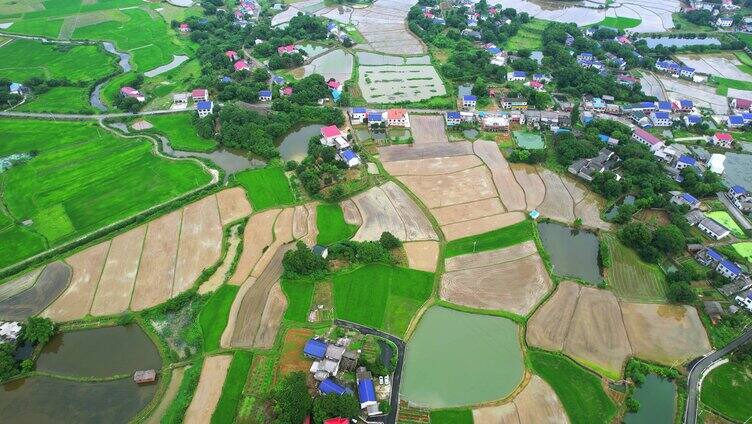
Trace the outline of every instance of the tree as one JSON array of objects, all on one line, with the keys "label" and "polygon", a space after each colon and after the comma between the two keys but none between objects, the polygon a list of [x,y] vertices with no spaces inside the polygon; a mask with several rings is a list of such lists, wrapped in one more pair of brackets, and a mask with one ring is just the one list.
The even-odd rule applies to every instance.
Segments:
[{"label": "tree", "polygon": [[697,296],[688,284],[682,283],[676,282],[678,283],[669,284],[669,288],[667,294],[667,298],[671,301],[677,303],[691,304],[697,301]]},{"label": "tree", "polygon": [[273,410],[276,418],[274,422],[278,424],[300,424],[311,411],[312,403],[312,399],[306,384],[306,374],[300,371],[296,371],[285,376],[275,389],[273,398],[274,402]]},{"label": "tree", "polygon": [[0,346],[0,381],[4,380],[13,376],[18,373],[17,365],[13,355],[14,348],[14,344],[8,343],[2,343]]},{"label": "tree", "polygon": [[55,333],[55,325],[53,321],[48,318],[36,317],[29,317],[23,329],[23,338],[31,343],[45,345]]},{"label": "tree", "polygon": [[623,204],[619,206],[616,218],[613,220],[617,223],[621,224],[625,224],[631,221],[633,215],[636,211],[636,207],[631,204]]},{"label": "tree", "polygon": [[335,417],[350,418],[356,418],[360,410],[360,405],[357,399],[352,395],[348,394],[344,395],[330,394],[325,394],[315,398],[313,404],[313,421],[317,424],[322,424],[324,420]]},{"label": "tree", "polygon": [[395,236],[391,233],[387,231],[388,232],[383,232],[380,238],[379,242],[385,249],[389,250],[400,247],[402,246],[402,242]]},{"label": "tree", "polygon": [[628,246],[637,249],[648,247],[652,240],[652,236],[649,229],[645,224],[638,222],[633,222],[625,225],[621,230],[619,235],[622,241]]},{"label": "tree", "polygon": [[310,275],[318,276],[324,273],[328,267],[326,259],[313,253],[302,241],[298,241],[296,245],[296,249],[290,250],[285,253],[282,261],[285,275],[289,277],[309,276]]},{"label": "tree", "polygon": [[671,254],[675,254],[683,251],[686,245],[686,240],[684,235],[678,227],[672,224],[664,226],[661,226],[656,229],[653,235],[653,245],[665,253]]}]

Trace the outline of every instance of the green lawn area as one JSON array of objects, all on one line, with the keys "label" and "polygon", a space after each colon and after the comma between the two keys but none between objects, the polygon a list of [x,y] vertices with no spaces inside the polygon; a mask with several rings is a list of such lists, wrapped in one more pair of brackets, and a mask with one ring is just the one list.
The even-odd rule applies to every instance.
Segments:
[{"label": "green lawn area", "polygon": [[496,230],[475,236],[466,237],[448,242],[446,249],[446,257],[450,257],[470,253],[491,250],[511,246],[529,240],[533,239],[534,229],[534,221],[527,220],[516,224]]},{"label": "green lawn area", "polygon": [[665,279],[660,269],[656,266],[643,262],[635,252],[622,244],[614,234],[604,232],[600,235],[607,245],[611,255],[612,266],[606,272],[606,279],[612,291],[621,299],[642,302],[658,302],[666,300],[667,286]]},{"label": "green lawn area", "polygon": [[449,409],[447,410],[432,410],[430,413],[430,424],[473,424],[473,417],[471,409]]},{"label": "green lawn area", "polygon": [[317,243],[324,245],[328,245],[345,240],[349,239],[356,233],[358,226],[345,223],[342,209],[339,204],[321,204],[317,206],[317,227],[319,231],[317,239]]},{"label": "green lawn area", "polygon": [[[4,201],[13,222],[9,223],[7,218],[0,218],[0,239],[7,242],[0,243],[0,268],[44,250],[44,238],[51,247],[141,212],[146,209],[174,198],[210,182],[210,176],[197,164],[187,161],[171,161],[154,156],[152,143],[146,141],[123,139],[103,130],[95,123],[10,119],[2,119],[0,123],[0,157],[16,154],[38,153],[26,163],[15,166],[0,174],[0,184],[4,189]],[[24,220],[33,220],[29,226],[19,225]],[[37,237],[30,237],[29,232],[36,233]]]},{"label": "green lawn area", "polygon": [[231,424],[235,422],[236,414],[249,371],[252,363],[253,353],[246,351],[236,351],[230,364],[224,384],[222,388],[222,392],[212,416],[211,421],[212,424]]},{"label": "green lawn area", "polygon": [[15,109],[16,111],[35,112],[77,113],[93,113],[94,109],[91,106],[89,96],[89,89],[81,87],[55,87],[44,93],[31,97],[23,104]]},{"label": "green lawn area", "polygon": [[236,180],[245,188],[249,199],[255,211],[266,209],[277,206],[293,204],[295,200],[288,180],[282,168],[278,167],[268,167],[261,169],[246,170],[235,175]]},{"label": "green lawn area", "polygon": [[749,419],[752,415],[752,379],[752,360],[741,364],[732,362],[722,365],[709,373],[703,381],[701,393],[701,402],[712,409],[729,418],[742,422]]},{"label": "green lawn area", "polygon": [[284,317],[287,320],[303,323],[307,322],[308,313],[310,309],[314,291],[314,283],[307,280],[294,280],[282,279],[281,286],[283,292],[287,298],[288,304]]},{"label": "green lawn area", "polygon": [[616,413],[616,408],[614,404],[604,391],[599,378],[563,355],[559,354],[536,350],[528,350],[527,355],[527,361],[532,371],[541,377],[553,388],[563,405],[571,422],[575,424],[583,423],[587,424],[604,423],[610,423]]},{"label": "green lawn area", "polygon": [[40,77],[50,79],[59,79],[66,78],[73,82],[83,81],[92,82],[115,72],[116,68],[116,60],[115,56],[105,52],[101,46],[88,45],[82,46],[64,46],[52,44],[44,44],[38,41],[18,39],[0,47],[0,77],[9,79],[18,82],[22,82],[32,77]]},{"label": "green lawn area", "polygon": [[334,297],[335,313],[338,318],[378,328],[398,336],[403,336],[411,320],[419,308],[431,295],[435,275],[431,273],[382,264],[370,264],[347,273],[341,273],[334,276]]},{"label": "green lawn area", "polygon": [[715,211],[706,213],[705,215],[717,221],[730,230],[732,234],[739,238],[747,238],[746,234],[726,211]]},{"label": "green lawn area", "polygon": [[732,245],[733,249],[742,256],[746,258],[748,261],[752,262],[752,242],[742,242],[740,243],[736,243]]},{"label": "green lawn area", "polygon": [[199,323],[202,329],[204,349],[205,352],[211,352],[220,348],[220,341],[222,334],[226,327],[228,322],[230,309],[236,295],[239,290],[239,286],[225,284],[214,292],[204,306],[199,314]]},{"label": "green lawn area", "polygon": [[523,24],[515,35],[508,39],[504,46],[506,50],[516,51],[520,49],[537,50],[542,49],[542,32],[548,24],[548,21],[536,19],[531,19],[529,23]]},{"label": "green lawn area", "polygon": [[688,21],[684,16],[684,13],[677,12],[672,14],[672,19],[675,25],[675,27],[683,32],[706,32],[713,31],[716,29],[712,26],[708,26],[698,25]]},{"label": "green lawn area", "polygon": [[620,17],[607,17],[596,25],[619,29],[625,29],[632,28],[637,26],[641,24],[641,19],[636,18]]},{"label": "green lawn area", "polygon": [[218,143],[212,139],[207,139],[198,135],[192,122],[193,112],[189,113],[178,113],[149,116],[145,119],[154,126],[153,130],[161,133],[169,139],[171,145],[174,149],[201,152],[208,152],[214,150]]}]

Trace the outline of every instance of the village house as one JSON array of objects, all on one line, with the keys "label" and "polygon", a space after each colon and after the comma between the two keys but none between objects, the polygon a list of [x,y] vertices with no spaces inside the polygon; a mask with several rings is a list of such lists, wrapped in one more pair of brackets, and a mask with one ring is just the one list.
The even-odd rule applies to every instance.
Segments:
[{"label": "village house", "polygon": [[206,100],[206,101],[203,100],[196,103],[196,109],[198,116],[202,118],[207,116],[213,113],[213,102],[211,101]]},{"label": "village house", "polygon": [[458,125],[462,122],[462,118],[460,112],[456,111],[452,112],[446,112],[445,115],[446,125],[449,126],[453,126]]},{"label": "village house", "polygon": [[673,106],[672,102],[668,101],[660,101],[656,102],[656,111],[669,113],[673,111]]},{"label": "village house", "polygon": [[720,261],[716,267],[716,271],[726,278],[734,280],[742,275],[742,271],[740,267],[736,264],[728,259],[723,259],[725,260]]},{"label": "village house", "polygon": [[140,102],[144,102],[145,100],[145,96],[139,91],[134,88],[127,86],[126,87],[122,87],[120,91],[121,96],[126,97],[130,97],[134,98],[138,101]]},{"label": "village house", "polygon": [[521,97],[514,98],[502,97],[499,102],[502,109],[520,110],[524,110],[528,109],[528,103],[526,99]]},{"label": "village house", "polygon": [[684,116],[684,122],[686,126],[691,126],[699,124],[702,122],[702,117],[698,115],[690,114]]},{"label": "village house", "polygon": [[682,77],[691,79],[695,74],[696,70],[694,68],[686,66],[681,66],[680,69],[679,75]]},{"label": "village house", "polygon": [[251,66],[247,60],[243,59],[239,60],[234,63],[234,67],[235,71],[250,71],[251,67]]},{"label": "village house", "polygon": [[752,100],[745,99],[739,98],[733,98],[730,102],[732,108],[738,111],[752,111]]},{"label": "village house", "polygon": [[238,53],[232,50],[229,50],[225,52],[225,54],[228,58],[231,61],[235,61],[239,59]]},{"label": "village house", "polygon": [[527,77],[527,73],[523,71],[514,71],[507,73],[507,80],[510,81],[525,81]]},{"label": "village house", "polygon": [[744,213],[752,212],[752,196],[743,186],[735,185],[730,188],[726,194],[729,199],[734,203],[734,205]]},{"label": "village house", "polygon": [[497,132],[500,131],[507,131],[509,127],[509,118],[505,115],[484,115],[481,120],[481,128],[485,131]]},{"label": "village house", "polygon": [[676,164],[675,167],[676,169],[681,170],[688,167],[696,167],[697,163],[696,159],[690,156],[686,155],[681,155],[678,159]]},{"label": "village house", "polygon": [[199,101],[205,101],[209,99],[209,93],[207,89],[194,89],[191,94],[192,100],[196,102]]},{"label": "village house", "polygon": [[731,134],[727,133],[720,132],[716,132],[711,139],[711,144],[728,149],[732,147],[733,140],[733,136]]},{"label": "village house", "polygon": [[525,84],[530,87],[539,92],[545,92],[544,84],[538,81],[529,81],[529,82]]},{"label": "village house", "polygon": [[641,128],[637,127],[633,130],[632,138],[637,141],[649,147],[651,152],[655,152],[660,149],[665,145],[660,139]]},{"label": "village house", "polygon": [[361,107],[357,107],[352,109],[350,114],[351,120],[353,123],[357,124],[361,124],[365,120],[367,115],[366,108]]},{"label": "village house", "polygon": [[177,93],[173,95],[173,103],[179,105],[186,105],[188,102],[190,97],[190,93]]},{"label": "village house", "polygon": [[462,104],[463,108],[469,109],[473,109],[476,107],[477,103],[477,96],[471,95],[465,95],[462,100]]},{"label": "village house", "polygon": [[613,169],[619,160],[613,151],[605,148],[600,150],[597,156],[592,158],[581,159],[574,162],[568,169],[570,173],[589,182],[593,180],[596,174],[604,172]]},{"label": "village house", "polygon": [[272,94],[271,90],[262,90],[260,91],[259,92],[258,99],[263,102],[272,100]]},{"label": "village house", "polygon": [[321,135],[320,141],[322,145],[324,145],[337,148],[338,151],[350,148],[350,144],[347,140],[344,133],[335,125],[331,125],[324,127],[320,129]]},{"label": "village house", "polygon": [[672,104],[673,109],[676,110],[687,113],[692,111],[694,107],[693,101],[685,99],[680,99],[682,100],[674,101]]},{"label": "village house", "polygon": [[702,265],[714,268],[720,262],[726,258],[712,248],[704,248],[697,252],[695,259]]},{"label": "village house", "polygon": [[190,32],[190,28],[188,24],[186,23],[181,23],[179,26],[179,31],[185,33]]},{"label": "village house", "polygon": [[369,112],[367,116],[369,127],[371,127],[384,124],[383,123],[383,113],[381,112]]},{"label": "village house", "polygon": [[743,117],[740,115],[732,115],[727,117],[727,124],[728,128],[739,128],[744,126],[745,125]]},{"label": "village house", "polygon": [[359,367],[356,372],[356,380],[358,388],[358,397],[361,409],[366,411],[368,416],[373,416],[381,414],[378,407],[372,375],[370,371],[367,371],[365,367]]},{"label": "village house", "polygon": [[639,81],[635,77],[630,75],[620,74],[617,78],[617,82],[621,85],[628,86],[630,87],[636,84]]},{"label": "village house", "polygon": [[292,95],[293,93],[293,87],[289,86],[285,87],[280,90],[280,95],[286,97],[288,97]]},{"label": "village house", "polygon": [[678,193],[671,197],[671,203],[679,205],[688,205],[692,209],[699,209],[701,202],[689,193]]},{"label": "village house", "polygon": [[320,383],[319,388],[320,393],[325,394],[330,394],[343,395],[351,391],[342,385],[332,378],[327,378]]},{"label": "village house", "polygon": [[681,67],[675,62],[670,60],[665,60],[661,61],[656,61],[655,68],[660,71],[669,73],[675,76],[679,75]]},{"label": "village house", "polygon": [[290,54],[297,53],[298,49],[293,45],[286,45],[282,46],[277,47],[277,53],[281,55],[286,54]]},{"label": "village house", "polygon": [[697,224],[697,228],[705,234],[710,237],[716,240],[720,240],[726,237],[730,234],[730,230],[721,224],[711,218],[706,217],[701,221]]},{"label": "village house", "polygon": [[393,126],[409,128],[410,126],[409,118],[407,110],[400,108],[395,109],[387,109],[387,126]]},{"label": "village house", "polygon": [[9,90],[10,94],[15,94],[20,95],[24,94],[27,90],[22,84],[18,83],[13,83],[9,84]]},{"label": "village house", "polygon": [[716,25],[721,28],[728,28],[732,26],[733,24],[733,18],[727,17],[719,17],[716,22]]}]

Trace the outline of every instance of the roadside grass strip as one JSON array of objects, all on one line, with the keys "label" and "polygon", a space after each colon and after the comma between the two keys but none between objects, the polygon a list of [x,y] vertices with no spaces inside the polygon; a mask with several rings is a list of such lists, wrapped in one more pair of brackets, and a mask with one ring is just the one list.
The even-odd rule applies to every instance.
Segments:
[{"label": "roadside grass strip", "polygon": [[235,421],[236,415],[253,358],[253,353],[246,351],[236,351],[233,356],[224,384],[222,388],[222,393],[211,419],[211,424],[230,424]]},{"label": "roadside grass strip", "polygon": [[471,409],[447,409],[445,410],[432,410],[430,413],[430,424],[473,424],[473,417]]},{"label": "roadside grass strip", "polygon": [[336,314],[338,318],[377,328],[398,336],[403,336],[411,320],[421,306],[431,295],[435,275],[431,273],[382,264],[371,264],[346,273],[334,275],[334,301]]},{"label": "roadside grass strip", "polygon": [[116,71],[115,56],[105,52],[101,46],[88,45],[76,46],[61,46],[53,44],[46,44],[32,40],[16,39],[0,48],[0,76],[19,82],[35,77],[50,79],[60,79],[65,78],[73,82],[94,82]]},{"label": "roadside grass strip", "polygon": [[606,242],[612,258],[612,266],[607,270],[606,279],[612,290],[620,299],[641,302],[662,302],[666,300],[667,286],[663,274],[657,266],[643,262],[635,252],[622,244],[614,234],[608,233],[601,233],[602,239]]},{"label": "roadside grass strip", "polygon": [[705,215],[715,220],[730,230],[733,235],[739,238],[746,239],[747,237],[743,230],[726,211],[715,211],[706,213]]},{"label": "roadside grass strip", "polygon": [[170,140],[170,144],[174,149],[198,152],[209,152],[215,149],[218,143],[214,140],[204,138],[198,135],[192,121],[193,112],[181,113],[149,116],[146,120],[154,126],[153,130],[162,134]]},{"label": "roadside grass strip", "polygon": [[748,360],[742,363],[730,362],[720,366],[709,373],[703,381],[701,395],[701,402],[726,417],[741,422],[749,419],[752,415],[752,405],[749,401],[752,397],[752,360]]},{"label": "roadside grass strip", "polygon": [[295,199],[288,180],[282,168],[276,167],[268,167],[268,168],[249,170],[241,172],[235,175],[236,179],[245,189],[254,211],[259,211],[277,206],[288,205],[294,203]]},{"label": "roadside grass strip", "polygon": [[622,30],[639,26],[641,24],[642,20],[638,18],[618,17],[606,17],[603,21],[599,22],[598,25]]},{"label": "roadside grass strip", "polygon": [[288,305],[284,315],[285,320],[302,323],[306,323],[313,296],[314,288],[314,282],[307,280],[294,280],[282,279],[281,286],[283,292],[287,298]]},{"label": "roadside grass strip", "polygon": [[563,405],[571,422],[575,424],[606,423],[611,422],[616,412],[616,408],[613,402],[603,390],[600,379],[594,374],[586,370],[563,355],[559,354],[536,350],[527,350],[527,362],[534,373],[540,376],[553,388]]},{"label": "roadside grass strip", "polygon": [[514,245],[533,239],[534,229],[534,221],[526,220],[519,223],[475,236],[467,237],[451,241],[447,245],[445,251],[445,257],[450,257],[464,254],[497,249]]},{"label": "roadside grass strip", "polygon": [[321,204],[317,206],[317,228],[320,230],[317,238],[317,243],[323,245],[328,245],[349,239],[355,234],[358,229],[358,225],[347,224],[344,219],[344,214],[342,209],[339,204]]},{"label": "roadside grass strip", "polygon": [[229,319],[229,314],[231,307],[236,295],[239,290],[239,286],[226,284],[222,286],[211,295],[199,314],[199,322],[202,330],[204,350],[206,352],[211,352],[220,348],[220,339]]},{"label": "roadside grass strip", "polygon": [[[0,218],[0,232],[13,232],[12,243],[0,243],[0,268],[43,250],[43,244],[25,245],[31,241],[26,232],[34,232],[45,239],[51,247],[136,214],[208,183],[211,177],[196,163],[163,159],[153,155],[153,145],[145,140],[126,140],[107,132],[94,123],[68,122],[14,119],[0,120],[0,136],[4,141],[0,146],[0,158],[25,153],[31,157],[21,166],[14,166],[3,173],[4,201],[12,221],[3,225]],[[20,223],[30,219],[26,226]]]}]

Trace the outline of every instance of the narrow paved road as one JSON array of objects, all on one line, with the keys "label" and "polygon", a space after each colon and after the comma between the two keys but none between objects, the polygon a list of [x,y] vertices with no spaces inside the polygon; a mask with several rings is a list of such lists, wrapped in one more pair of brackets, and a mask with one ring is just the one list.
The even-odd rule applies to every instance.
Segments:
[{"label": "narrow paved road", "polygon": [[382,416],[369,418],[368,422],[381,422],[387,424],[395,424],[399,403],[399,390],[401,382],[402,371],[404,362],[405,344],[402,340],[390,334],[365,326],[347,321],[335,319],[334,324],[344,327],[348,327],[357,330],[363,334],[370,334],[392,341],[397,347],[397,363],[391,379],[391,393],[390,404],[391,408],[389,414]]},{"label": "narrow paved road", "polygon": [[752,329],[749,330],[720,350],[711,353],[701,359],[694,364],[690,370],[688,381],[688,393],[684,421],[685,424],[697,424],[698,407],[700,392],[700,386],[703,375],[712,365],[734,350],[752,340]]}]

